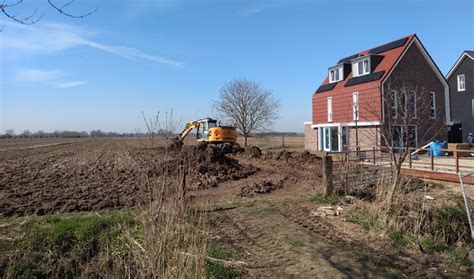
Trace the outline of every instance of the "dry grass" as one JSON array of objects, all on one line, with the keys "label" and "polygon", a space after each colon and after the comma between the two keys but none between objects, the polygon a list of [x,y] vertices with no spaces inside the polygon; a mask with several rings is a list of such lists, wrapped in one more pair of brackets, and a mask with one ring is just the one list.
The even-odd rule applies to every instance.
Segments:
[{"label": "dry grass", "polygon": [[391,203],[387,202],[388,192],[393,189],[391,181],[380,180],[375,190],[375,199],[369,202],[367,201],[355,200],[348,213],[348,220],[359,224],[365,229],[385,234],[395,246],[419,250],[424,254],[443,253],[450,256],[457,267],[470,267],[473,263],[466,259],[466,254],[470,249],[470,234],[469,227],[462,197],[453,197],[449,200],[441,203],[427,202],[426,197],[427,187],[433,187],[433,185],[417,179],[402,177],[399,187],[396,187]]}]

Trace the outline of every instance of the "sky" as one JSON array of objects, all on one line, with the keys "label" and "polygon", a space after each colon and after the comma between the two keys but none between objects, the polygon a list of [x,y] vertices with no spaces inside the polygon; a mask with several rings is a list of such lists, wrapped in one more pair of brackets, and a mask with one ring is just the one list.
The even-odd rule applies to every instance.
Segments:
[{"label": "sky", "polygon": [[[23,131],[85,130],[100,129],[104,131],[133,132],[137,129],[146,130],[141,111],[149,115],[172,110],[182,122],[217,115],[212,106],[224,84],[235,79],[243,78],[258,82],[262,87],[270,90],[282,103],[280,117],[270,129],[274,131],[303,132],[303,122],[311,120],[311,96],[325,77],[329,67],[335,65],[340,58],[416,33],[443,73],[446,74],[464,50],[474,50],[474,0],[391,0],[364,1],[316,0],[312,1],[294,0],[267,1],[209,0],[77,0],[66,8],[68,12],[79,15],[98,8],[94,14],[80,19],[73,19],[60,14],[48,5],[47,0],[24,0],[22,4],[9,10],[20,16],[29,16],[36,8],[43,17],[34,25],[20,25],[0,14],[0,133],[13,128],[17,134]],[[54,0],[59,6],[69,0]]]}]

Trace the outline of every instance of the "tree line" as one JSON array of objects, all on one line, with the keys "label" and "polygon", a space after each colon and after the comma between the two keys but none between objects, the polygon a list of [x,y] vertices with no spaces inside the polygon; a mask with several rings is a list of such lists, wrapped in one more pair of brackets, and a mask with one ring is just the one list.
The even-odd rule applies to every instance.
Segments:
[{"label": "tree line", "polygon": [[0,138],[90,138],[113,137],[132,137],[145,136],[148,134],[139,132],[131,133],[106,132],[99,129],[97,130],[93,130],[89,132],[85,131],[76,131],[62,130],[64,131],[57,130],[53,132],[47,132],[40,130],[33,132],[27,129],[17,134],[13,129],[7,129],[4,134],[0,134]]}]

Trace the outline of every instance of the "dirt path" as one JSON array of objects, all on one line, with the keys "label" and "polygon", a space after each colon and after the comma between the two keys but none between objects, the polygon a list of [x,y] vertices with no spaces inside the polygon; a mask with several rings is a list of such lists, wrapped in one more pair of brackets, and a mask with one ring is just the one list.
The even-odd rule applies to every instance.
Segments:
[{"label": "dirt path", "polygon": [[366,278],[383,277],[400,274],[395,270],[381,266],[376,262],[376,257],[368,252],[355,249],[346,245],[329,241],[316,232],[310,230],[292,221],[280,214],[277,209],[267,204],[254,205],[250,206],[241,206],[235,209],[212,213],[210,217],[212,226],[215,230],[215,236],[220,243],[235,251],[237,258],[248,263],[248,276],[256,278],[294,278],[333,278],[362,277]]}]

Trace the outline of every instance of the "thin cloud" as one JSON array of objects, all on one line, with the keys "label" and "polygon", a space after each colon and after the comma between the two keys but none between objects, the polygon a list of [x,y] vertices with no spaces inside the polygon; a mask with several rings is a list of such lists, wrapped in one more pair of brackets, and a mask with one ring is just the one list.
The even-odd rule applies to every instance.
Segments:
[{"label": "thin cloud", "polygon": [[270,9],[276,8],[277,7],[281,5],[281,3],[269,3],[267,4],[263,4],[251,7],[238,11],[238,14],[242,16],[250,16],[262,13]]},{"label": "thin cloud", "polygon": [[89,47],[132,60],[146,60],[165,65],[178,68],[183,66],[183,62],[178,61],[164,57],[147,53],[135,48],[130,47],[109,45],[89,38],[96,33],[70,25],[57,23],[44,22],[33,26],[29,26],[8,24],[7,28],[2,34],[2,44],[0,44],[0,49],[13,55],[17,52],[20,56],[24,53],[29,54],[37,54],[57,52],[76,47]]},{"label": "thin cloud", "polygon": [[73,81],[63,79],[66,75],[63,71],[59,70],[27,69],[24,69],[19,71],[15,74],[13,79],[16,83],[30,85],[51,86],[49,87],[59,88],[63,89],[76,87],[87,84],[89,82],[84,80],[78,81]]},{"label": "thin cloud", "polygon": [[55,80],[57,80],[63,76],[64,75],[62,71],[58,70],[50,70],[30,69],[25,69],[27,70],[22,70],[18,72],[15,76],[14,80],[19,83],[36,83],[47,82]]},{"label": "thin cloud", "polygon": [[55,85],[56,88],[71,88],[80,86],[84,85],[88,83],[88,81],[71,81],[69,82],[62,82]]}]

